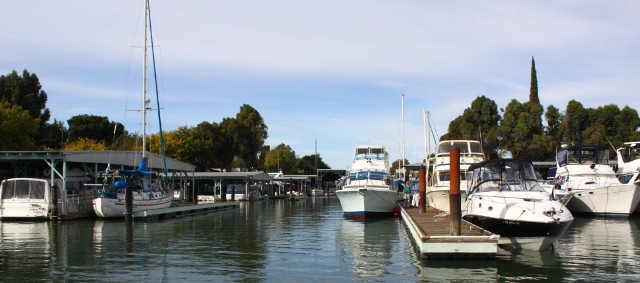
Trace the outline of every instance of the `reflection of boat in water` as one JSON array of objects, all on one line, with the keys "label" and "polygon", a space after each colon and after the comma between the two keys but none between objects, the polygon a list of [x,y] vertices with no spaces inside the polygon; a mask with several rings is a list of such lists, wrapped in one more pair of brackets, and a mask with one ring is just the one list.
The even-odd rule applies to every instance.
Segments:
[{"label": "reflection of boat in water", "polygon": [[19,222],[5,221],[0,221],[0,264],[0,281],[7,282],[56,281],[54,280],[40,280],[32,278],[46,278],[43,269],[48,271],[47,266],[41,263],[54,261],[56,257],[55,241],[51,239],[55,232],[52,228],[58,224],[54,222],[44,221]]},{"label": "reflection of boat in water", "polygon": [[367,277],[380,277],[392,272],[386,268],[393,265],[392,250],[399,248],[399,233],[398,222],[394,219],[379,219],[372,221],[357,221],[349,219],[343,219],[340,228],[337,241],[338,249],[342,261],[353,266],[354,271],[358,276]]},{"label": "reflection of boat in water", "polygon": [[[638,253],[640,245],[640,218],[576,218],[571,227],[560,240],[558,251],[566,261],[574,263],[575,268],[582,268],[584,272],[610,274],[612,270],[620,275],[625,274],[636,274],[639,267],[638,258]],[[637,281],[637,276],[633,280],[628,281]]]}]

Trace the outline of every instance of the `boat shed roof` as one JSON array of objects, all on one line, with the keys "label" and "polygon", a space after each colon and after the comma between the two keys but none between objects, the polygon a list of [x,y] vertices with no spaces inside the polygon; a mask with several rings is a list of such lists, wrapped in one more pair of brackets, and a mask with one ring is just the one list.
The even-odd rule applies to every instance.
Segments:
[{"label": "boat shed roof", "polygon": [[310,179],[318,177],[315,175],[282,175],[284,176],[273,177],[273,180],[276,181],[287,181],[291,180],[300,181],[310,181]]},{"label": "boat shed roof", "polygon": [[264,171],[255,171],[253,172],[194,172],[192,176],[196,179],[246,179],[250,178],[255,181],[271,181],[274,179]]},{"label": "boat shed roof", "polygon": [[[65,158],[67,162],[93,163],[129,166],[137,167],[138,166],[142,156],[141,152],[131,151],[112,151],[108,150],[102,151],[92,151],[86,150],[84,151],[10,151],[0,152],[0,159],[5,160],[13,160],[56,159],[60,160]],[[167,166],[168,170],[194,172],[196,166],[170,158],[166,158]],[[151,169],[162,169],[163,165],[162,157],[156,154],[148,153],[149,161],[147,166]]]}]

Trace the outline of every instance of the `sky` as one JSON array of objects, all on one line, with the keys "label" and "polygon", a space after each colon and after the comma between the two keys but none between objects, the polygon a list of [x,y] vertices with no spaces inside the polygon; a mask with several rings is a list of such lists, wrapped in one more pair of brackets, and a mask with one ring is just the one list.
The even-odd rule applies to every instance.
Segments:
[{"label": "sky", "polygon": [[[221,122],[224,117],[235,117],[244,103],[260,112],[268,128],[267,145],[288,144],[299,157],[319,153],[323,161],[334,169],[349,169],[355,145],[385,145],[392,161],[404,157],[412,163],[422,162],[426,153],[424,111],[428,111],[430,126],[437,137],[429,137],[432,151],[437,138],[446,133],[450,122],[464,112],[478,96],[486,96],[503,108],[513,99],[524,102],[529,98],[531,60],[535,57],[540,101],[543,106],[553,105],[563,111],[571,99],[593,108],[610,104],[640,109],[640,1],[484,1],[282,0],[278,1],[152,0],[150,6],[163,130],[174,130],[181,126],[193,127],[202,122]],[[0,5],[0,75],[26,70],[37,75],[47,96],[52,118],[64,122],[76,115],[99,115],[124,124],[128,132],[140,132],[142,95],[143,0],[69,0],[43,1],[5,0]],[[156,118],[149,120],[148,131],[158,131]],[[156,104],[154,87],[150,86],[151,106]]]}]

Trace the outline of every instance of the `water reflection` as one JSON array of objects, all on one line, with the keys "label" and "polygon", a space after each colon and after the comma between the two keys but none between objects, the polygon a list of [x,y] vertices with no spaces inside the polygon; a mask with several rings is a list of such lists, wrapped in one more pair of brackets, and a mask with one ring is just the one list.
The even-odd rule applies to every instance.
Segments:
[{"label": "water reflection", "polygon": [[392,218],[386,218],[377,220],[357,221],[350,219],[343,219],[341,223],[337,242],[340,259],[344,263],[352,266],[353,270],[358,276],[369,277],[381,277],[390,272],[386,269],[393,263],[391,259],[393,246],[398,242],[398,232],[396,226],[396,220]]}]

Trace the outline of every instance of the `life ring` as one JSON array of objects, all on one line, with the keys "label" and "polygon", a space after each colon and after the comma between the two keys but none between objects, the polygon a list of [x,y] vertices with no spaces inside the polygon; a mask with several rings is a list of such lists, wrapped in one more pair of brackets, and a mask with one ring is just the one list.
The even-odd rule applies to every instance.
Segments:
[{"label": "life ring", "polygon": [[51,172],[51,170],[49,169],[44,169],[43,171],[43,175],[46,176],[50,176]]}]

